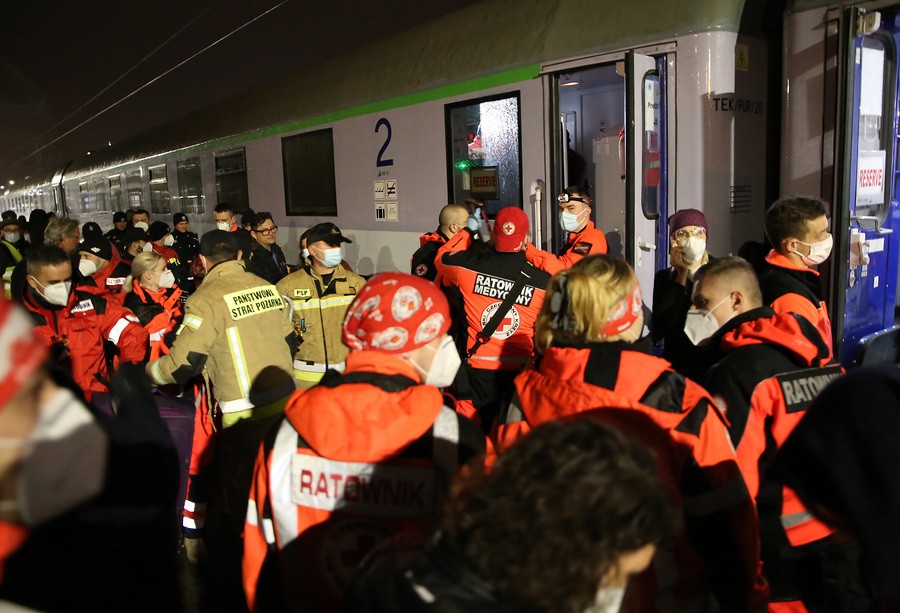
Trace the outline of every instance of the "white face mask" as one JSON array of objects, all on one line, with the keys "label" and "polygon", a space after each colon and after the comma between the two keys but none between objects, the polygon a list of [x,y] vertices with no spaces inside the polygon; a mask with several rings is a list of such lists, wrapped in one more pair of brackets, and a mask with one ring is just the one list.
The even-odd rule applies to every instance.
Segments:
[{"label": "white face mask", "polygon": [[694,345],[698,345],[710,337],[718,331],[720,326],[713,313],[713,312],[730,297],[730,294],[726,296],[710,310],[698,309],[692,308],[688,310],[684,330],[687,337]]},{"label": "white face mask", "polygon": [[216,221],[216,228],[220,230],[227,231],[231,230],[231,226],[232,225],[227,222],[222,221],[218,221],[217,223]]},{"label": "white face mask", "polygon": [[149,229],[149,225],[145,222],[141,221],[133,224],[135,228],[143,229],[146,233]]},{"label": "white face mask", "polygon": [[173,234],[167,234],[163,241],[164,246],[171,247],[175,242],[175,238],[171,235]]},{"label": "white face mask", "polygon": [[301,251],[301,259],[305,260],[308,259],[310,254],[308,249],[306,248],[302,248]]},{"label": "white face mask", "polygon": [[39,293],[49,304],[62,307],[68,304],[70,294],[72,285],[71,281],[59,282],[44,286],[38,281],[32,277],[39,286],[43,287],[43,291]]},{"label": "white face mask", "polygon": [[152,251],[153,250],[152,246],[153,247],[152,243],[148,242],[145,242],[141,249],[142,252],[148,253]]},{"label": "white face mask", "polygon": [[693,264],[701,261],[705,253],[707,244],[706,239],[694,236],[690,236],[685,242],[680,245],[684,248],[683,255],[683,260],[685,264]]},{"label": "white face mask", "polygon": [[568,232],[574,232],[578,231],[582,223],[579,218],[589,209],[585,208],[580,214],[574,214],[564,211],[560,211],[559,220],[561,227]]},{"label": "white face mask", "polygon": [[322,258],[317,258],[325,267],[332,268],[340,264],[343,258],[342,247],[334,247],[327,249],[321,250],[322,254]]},{"label": "white face mask", "polygon": [[452,338],[447,337],[436,350],[426,345],[430,349],[436,352],[430,368],[427,372],[414,362],[410,361],[414,367],[423,377],[425,384],[440,388],[446,387],[452,384],[461,365],[461,359]]},{"label": "white face mask", "polygon": [[20,233],[7,233],[3,235],[3,239],[7,242],[11,243],[15,243],[19,241],[21,237]]},{"label": "white face mask", "polygon": [[86,259],[80,259],[78,267],[79,271],[83,276],[88,277],[92,276],[98,270],[96,265],[93,261]]},{"label": "white face mask", "polygon": [[0,439],[0,445],[23,448],[22,466],[15,500],[0,500],[0,506],[18,509],[25,525],[33,527],[59,516],[98,494],[101,490],[105,479],[108,444],[107,436],[93,418],[88,410],[68,389],[60,388],[41,406],[37,424],[25,439]]},{"label": "white face mask", "polygon": [[810,244],[801,242],[801,244],[808,246],[810,248],[810,252],[808,256],[795,251],[793,253],[799,255],[804,264],[808,266],[812,266],[821,264],[830,256],[833,246],[833,237],[830,233],[826,238],[818,242]]},{"label": "white face mask", "polygon": [[175,283],[175,279],[174,274],[171,270],[167,269],[160,275],[159,286],[161,288],[172,288]]}]

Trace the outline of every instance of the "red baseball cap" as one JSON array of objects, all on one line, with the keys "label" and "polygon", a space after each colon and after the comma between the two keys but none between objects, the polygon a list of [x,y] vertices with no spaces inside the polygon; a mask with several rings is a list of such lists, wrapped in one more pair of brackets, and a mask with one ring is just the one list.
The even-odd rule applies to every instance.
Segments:
[{"label": "red baseball cap", "polygon": [[372,349],[394,354],[401,354],[425,345],[446,332],[450,326],[449,306],[446,297],[433,283],[419,277],[404,273],[383,273],[375,276],[365,284],[349,307],[343,323],[343,341],[352,350]]},{"label": "red baseball cap", "polygon": [[495,250],[501,252],[517,252],[525,248],[525,239],[529,230],[529,220],[523,209],[513,206],[501,209],[497,214],[492,231],[492,240]]}]

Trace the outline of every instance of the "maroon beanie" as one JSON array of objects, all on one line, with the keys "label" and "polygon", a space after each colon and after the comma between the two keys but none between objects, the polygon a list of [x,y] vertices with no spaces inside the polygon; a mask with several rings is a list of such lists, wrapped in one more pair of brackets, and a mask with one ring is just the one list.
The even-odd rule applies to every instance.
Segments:
[{"label": "maroon beanie", "polygon": [[708,234],[708,228],[706,219],[703,213],[698,210],[689,208],[680,210],[675,213],[668,218],[669,233],[670,237],[677,230],[687,226],[695,226],[702,227]]}]

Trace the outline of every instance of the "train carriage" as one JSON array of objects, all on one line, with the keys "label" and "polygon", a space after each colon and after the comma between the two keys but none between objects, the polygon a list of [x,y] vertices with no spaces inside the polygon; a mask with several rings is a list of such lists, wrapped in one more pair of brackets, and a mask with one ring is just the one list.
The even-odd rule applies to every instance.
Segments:
[{"label": "train carriage", "polygon": [[333,221],[353,240],[344,257],[362,274],[405,269],[421,233],[433,228],[441,205],[471,197],[484,201],[490,214],[507,204],[523,205],[532,222],[532,241],[552,250],[562,243],[554,196],[568,184],[586,184],[594,195],[594,222],[608,234],[610,248],[631,260],[649,297],[655,271],[667,265],[667,215],[681,208],[701,208],[710,222],[709,249],[714,254],[736,253],[746,241],[762,241],[764,207],[780,194],[813,193],[833,203],[834,259],[827,276],[837,347],[845,364],[859,358],[861,345],[891,342],[897,277],[894,197],[896,122],[896,11],[874,2],[843,9],[813,1],[781,2],[723,1],[599,3],[591,0],[525,1],[489,0],[230,99],[122,143],[95,152],[1,197],[5,209],[41,206],[109,227],[113,210],[144,207],[159,219],[184,211],[198,232],[212,228],[212,209],[219,202],[273,212],[288,259],[297,261],[299,233],[319,221]]}]

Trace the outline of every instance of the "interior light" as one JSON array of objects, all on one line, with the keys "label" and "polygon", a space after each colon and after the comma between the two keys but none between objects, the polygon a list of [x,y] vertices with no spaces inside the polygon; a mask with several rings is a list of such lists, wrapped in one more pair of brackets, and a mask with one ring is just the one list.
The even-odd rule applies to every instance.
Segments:
[{"label": "interior light", "polygon": [[15,183],[15,181],[14,180],[10,180],[8,181],[9,185],[14,185]]},{"label": "interior light", "polygon": [[579,85],[579,81],[570,81],[572,82],[562,83],[561,82],[560,87],[566,87]]}]

